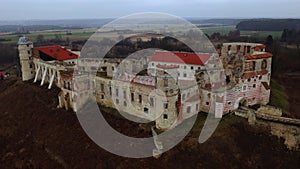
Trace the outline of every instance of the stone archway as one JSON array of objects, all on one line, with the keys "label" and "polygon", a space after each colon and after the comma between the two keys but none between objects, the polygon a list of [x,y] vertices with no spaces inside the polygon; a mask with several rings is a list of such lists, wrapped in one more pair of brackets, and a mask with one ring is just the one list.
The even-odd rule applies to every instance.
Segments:
[{"label": "stone archway", "polygon": [[241,97],[237,99],[234,106],[234,109],[237,109],[242,106],[244,107],[248,107],[248,102],[247,98]]},{"label": "stone archway", "polygon": [[244,107],[248,107],[248,100],[246,98],[242,98],[239,102],[239,107],[242,107],[240,106]]}]

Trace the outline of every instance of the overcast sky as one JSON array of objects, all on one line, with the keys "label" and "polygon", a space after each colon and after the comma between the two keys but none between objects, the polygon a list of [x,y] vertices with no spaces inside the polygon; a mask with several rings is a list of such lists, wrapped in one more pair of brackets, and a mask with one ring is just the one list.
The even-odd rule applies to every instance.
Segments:
[{"label": "overcast sky", "polygon": [[119,17],[139,12],[162,12],[184,17],[194,17],[217,18],[300,18],[300,0],[216,0],[0,0],[0,20],[13,20],[36,19],[67,19],[88,18]]}]

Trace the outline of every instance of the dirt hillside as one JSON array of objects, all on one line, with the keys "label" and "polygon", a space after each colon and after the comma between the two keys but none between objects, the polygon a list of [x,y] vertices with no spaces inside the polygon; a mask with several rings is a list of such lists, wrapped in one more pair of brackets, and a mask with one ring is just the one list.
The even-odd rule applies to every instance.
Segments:
[{"label": "dirt hillside", "polygon": [[[293,152],[288,150],[281,139],[270,135],[268,129],[257,126],[249,126],[246,120],[233,116],[227,116],[223,119],[217,130],[209,140],[202,145],[197,142],[201,127],[201,125],[195,125],[193,129],[187,137],[181,143],[158,159],[151,158],[141,159],[130,159],[117,156],[110,153],[102,149],[92,142],[82,129],[74,113],[56,108],[58,103],[57,99],[58,89],[47,90],[46,86],[41,87],[37,84],[30,82],[22,82],[18,79],[12,79],[0,82],[0,169],[58,169],[62,168],[73,169],[98,169],[149,168],[223,168],[234,168],[238,169],[245,168],[270,168],[274,169],[278,168],[300,169],[300,152]],[[107,113],[106,117],[110,122],[115,124],[115,128],[126,133],[134,132],[135,135],[147,136],[149,132],[138,128],[138,125]],[[200,115],[199,120],[203,119],[206,115]]]}]

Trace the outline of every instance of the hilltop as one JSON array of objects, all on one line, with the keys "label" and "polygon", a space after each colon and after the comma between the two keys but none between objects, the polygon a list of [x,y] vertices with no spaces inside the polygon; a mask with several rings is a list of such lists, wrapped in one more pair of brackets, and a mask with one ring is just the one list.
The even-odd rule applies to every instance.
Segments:
[{"label": "hilltop", "polygon": [[[19,168],[41,168],[45,169],[62,168],[135,168],[137,165],[140,168],[275,168],[300,168],[300,152],[294,152],[287,149],[283,140],[271,135],[269,129],[261,126],[250,126],[246,120],[235,116],[229,115],[223,118],[218,128],[212,137],[208,141],[203,144],[198,144],[198,138],[202,125],[202,121],[205,117],[204,113],[199,115],[197,123],[187,137],[181,143],[171,150],[163,154],[161,158],[131,159],[120,157],[112,154],[102,149],[90,140],[81,127],[74,113],[70,111],[55,108],[58,105],[57,96],[59,89],[55,89],[49,90],[31,82],[23,82],[19,79],[9,79],[4,81],[0,81],[0,97],[1,101],[0,108],[0,168],[4,169]],[[149,135],[150,132],[137,127],[140,126],[120,117],[109,114],[105,114],[106,119],[112,124],[114,128],[125,133],[133,133],[134,135],[143,137]]]}]

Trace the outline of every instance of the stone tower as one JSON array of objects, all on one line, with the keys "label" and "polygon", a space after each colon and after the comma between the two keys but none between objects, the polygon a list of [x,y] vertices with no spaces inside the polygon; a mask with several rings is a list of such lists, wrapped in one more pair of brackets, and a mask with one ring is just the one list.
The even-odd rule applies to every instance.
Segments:
[{"label": "stone tower", "polygon": [[18,42],[18,48],[20,61],[22,74],[22,80],[25,81],[29,80],[34,78],[35,73],[34,72],[34,67],[32,55],[33,51],[33,44],[29,39],[25,37],[21,37]]},{"label": "stone tower", "polygon": [[177,70],[178,69],[174,68],[164,67],[166,68],[158,69],[156,72],[156,87],[160,92],[159,91],[157,95],[158,95],[157,102],[157,106],[160,106],[156,109],[162,114],[158,117],[156,121],[156,127],[160,129],[167,129],[172,127],[177,122],[178,114],[177,106],[178,96],[179,89],[177,84],[178,80],[177,74]]}]

